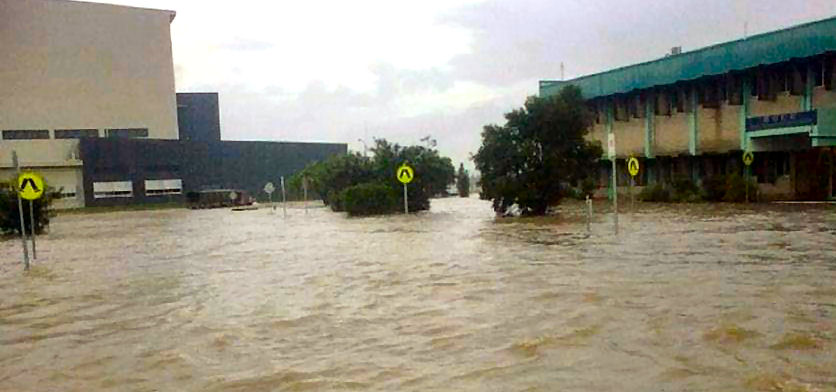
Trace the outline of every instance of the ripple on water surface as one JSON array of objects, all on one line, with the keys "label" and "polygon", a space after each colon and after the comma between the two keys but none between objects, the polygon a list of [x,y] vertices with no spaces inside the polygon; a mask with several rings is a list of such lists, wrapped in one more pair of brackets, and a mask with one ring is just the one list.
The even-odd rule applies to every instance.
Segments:
[{"label": "ripple on water surface", "polygon": [[567,201],[556,218],[495,219],[486,201],[452,198],[433,201],[433,210],[415,215],[350,219],[322,208],[288,210],[287,218],[269,211],[183,210],[66,215],[56,217],[48,235],[39,237],[39,259],[30,273],[20,272],[18,240],[0,242],[0,391],[71,390],[297,391],[314,390],[597,390],[620,391],[673,390],[836,391],[835,323],[836,301],[836,211],[830,206],[750,205],[628,205],[620,216],[620,236],[614,237],[607,204],[596,203],[591,233],[586,231],[583,204]]}]

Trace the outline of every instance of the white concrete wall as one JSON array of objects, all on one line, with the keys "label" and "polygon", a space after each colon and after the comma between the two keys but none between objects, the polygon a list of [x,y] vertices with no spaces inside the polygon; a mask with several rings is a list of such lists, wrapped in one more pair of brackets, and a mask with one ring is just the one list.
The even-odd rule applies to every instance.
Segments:
[{"label": "white concrete wall", "polygon": [[173,139],[178,138],[174,76],[170,35],[173,12],[58,0],[0,0],[0,114],[0,130],[17,129],[99,129],[102,136],[106,128],[148,128],[150,138]]}]

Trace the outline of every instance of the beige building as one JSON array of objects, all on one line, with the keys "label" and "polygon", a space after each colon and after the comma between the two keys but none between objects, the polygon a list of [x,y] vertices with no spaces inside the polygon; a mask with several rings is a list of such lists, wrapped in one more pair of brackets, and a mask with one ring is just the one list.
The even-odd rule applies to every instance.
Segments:
[{"label": "beige building", "polygon": [[[676,48],[662,58],[565,81],[540,81],[540,95],[545,96],[555,94],[565,85],[578,85],[596,117],[589,138],[601,142],[606,151],[610,133],[615,137],[619,185],[625,185],[629,182],[624,162],[627,157],[640,158],[643,167],[637,179],[640,185],[671,181],[677,176],[688,176],[699,182],[707,178],[743,170],[742,151],[753,151],[755,160],[750,169],[763,196],[776,199],[816,199],[833,197],[836,132],[836,17],[789,28],[686,52]],[[607,187],[609,175],[609,162],[602,167],[600,183]]]},{"label": "beige building", "polygon": [[78,139],[82,137],[118,137],[164,139],[178,139],[177,111],[170,31],[170,24],[175,16],[175,12],[112,5],[59,0],[0,0],[0,152],[0,179],[13,177],[11,152],[16,149],[22,166],[41,172],[50,186],[61,189],[65,196],[57,206],[70,207],[83,205],[82,166],[78,153]]}]

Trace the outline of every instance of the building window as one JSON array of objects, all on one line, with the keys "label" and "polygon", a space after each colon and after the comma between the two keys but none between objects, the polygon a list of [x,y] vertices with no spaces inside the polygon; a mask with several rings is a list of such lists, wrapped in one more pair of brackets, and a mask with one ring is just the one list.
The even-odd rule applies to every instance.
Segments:
[{"label": "building window", "polygon": [[639,103],[640,97],[637,93],[637,95],[628,97],[627,102],[629,106],[629,113],[632,118],[640,118],[639,113]]},{"label": "building window", "polygon": [[45,139],[50,139],[49,130],[2,130],[2,138],[5,140],[22,140]]},{"label": "building window", "polygon": [[77,195],[77,191],[75,186],[72,186],[68,187],[61,187],[59,191],[59,199],[75,199]]},{"label": "building window", "polygon": [[145,192],[147,196],[174,195],[182,194],[182,179],[168,179],[166,180],[145,180]]},{"label": "building window", "polygon": [[115,182],[93,182],[94,199],[109,198],[129,198],[133,197],[133,187],[131,181],[119,181]]},{"label": "building window", "polygon": [[629,121],[629,117],[627,105],[626,101],[623,97],[619,97],[613,100],[615,122],[616,121]]},{"label": "building window", "polygon": [[55,130],[54,133],[55,139],[77,139],[85,137],[92,137],[94,138],[99,136],[97,129],[64,129],[60,130]]},{"label": "building window", "polygon": [[124,129],[106,129],[106,137],[129,138],[147,138],[149,135],[147,128],[128,128]]},{"label": "building window", "polygon": [[727,80],[727,96],[729,105],[742,105],[743,99],[742,93],[743,89],[743,80],[744,76],[740,75],[732,75]]},{"label": "building window", "polygon": [[654,103],[655,108],[654,113],[657,115],[663,115],[670,116],[672,115],[671,108],[671,101],[668,92],[664,90],[659,90],[655,95]]},{"label": "building window", "polygon": [[823,75],[823,84],[826,90],[833,90],[834,74],[836,72],[836,56],[830,55],[824,58]]},{"label": "building window", "polygon": [[823,74],[824,68],[823,63],[820,57],[815,57],[811,62],[809,66],[811,71],[813,75],[813,83],[814,87],[823,86]]},{"label": "building window", "polygon": [[717,85],[710,80],[701,86],[701,102],[705,108],[720,108],[720,93]]}]

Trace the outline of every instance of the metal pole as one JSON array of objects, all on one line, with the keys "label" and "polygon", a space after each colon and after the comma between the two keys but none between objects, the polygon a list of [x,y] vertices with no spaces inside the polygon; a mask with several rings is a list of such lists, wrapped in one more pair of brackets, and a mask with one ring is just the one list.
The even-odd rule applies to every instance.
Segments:
[{"label": "metal pole", "polygon": [[270,192],[269,194],[268,192],[271,208],[271,214],[274,214],[275,212],[275,207],[272,196],[272,192]]},{"label": "metal pole", "polygon": [[405,184],[403,184],[404,194],[404,208],[405,214],[408,214],[408,208],[407,189],[407,185]]},{"label": "metal pole", "polygon": [[[19,191],[15,185],[15,190],[17,195],[19,214],[20,219],[21,235],[21,239],[23,247],[24,261],[24,270],[28,271],[30,268],[28,249],[25,236],[26,236],[23,207],[22,202]],[[12,154],[13,165],[18,176],[20,175],[20,169],[17,154],[13,149]],[[17,182],[17,179],[14,180]]]},{"label": "metal pole", "polygon": [[283,213],[283,217],[286,218],[286,198],[285,183],[283,175],[281,178],[282,198]]},{"label": "metal pole", "polygon": [[630,189],[629,189],[631,201],[631,211],[634,211],[634,188],[633,190],[634,184],[634,179],[635,177],[631,175],[630,182]]},{"label": "metal pole", "polygon": [[308,207],[307,188],[307,178],[303,176],[303,192],[304,206],[305,214],[309,213],[308,212]]},{"label": "metal pole", "polygon": [[34,200],[30,200],[29,203],[30,222],[30,226],[32,246],[32,254],[33,260],[37,260],[36,251],[36,242],[35,240],[36,234],[35,230],[36,224],[34,217],[33,208]]},{"label": "metal pole", "polygon": [[748,183],[749,173],[749,165],[746,165],[744,177],[745,191],[745,202],[748,203],[749,201],[748,195],[749,195]]},{"label": "metal pole", "polygon": [[591,221],[592,209],[591,200],[588,194],[586,197],[586,219],[587,217],[586,223],[587,233],[591,232]]},{"label": "metal pole", "polygon": [[614,229],[616,236],[619,232],[618,225],[618,212],[617,189],[616,163],[616,157],[612,157],[612,176],[613,198],[614,224]]}]

